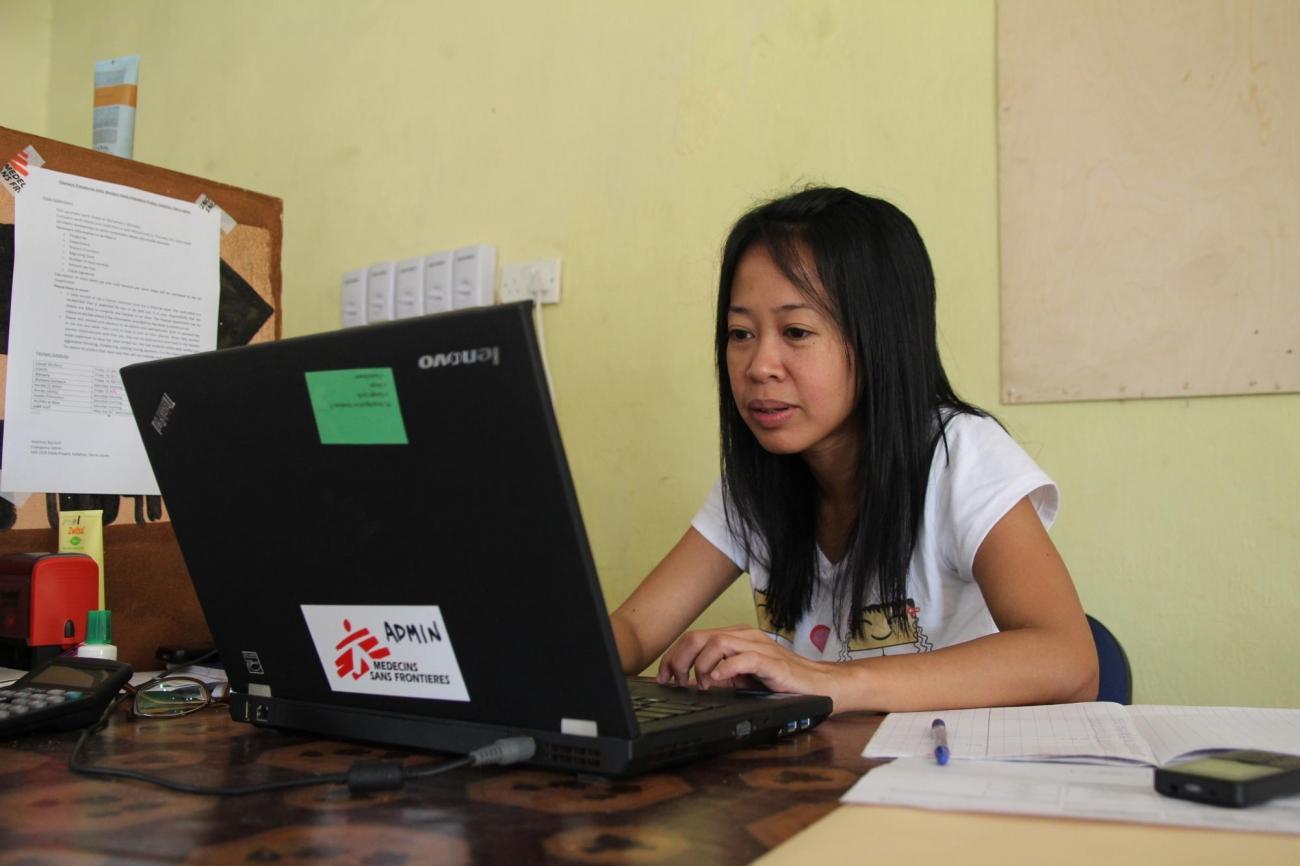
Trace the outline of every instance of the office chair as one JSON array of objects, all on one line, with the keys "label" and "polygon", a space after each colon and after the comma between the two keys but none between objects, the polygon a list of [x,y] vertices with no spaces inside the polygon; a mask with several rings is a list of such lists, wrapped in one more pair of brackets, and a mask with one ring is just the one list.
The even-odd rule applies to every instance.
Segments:
[{"label": "office chair", "polygon": [[1103,624],[1090,615],[1086,615],[1098,654],[1099,672],[1099,688],[1097,700],[1115,702],[1124,705],[1131,705],[1132,693],[1132,675],[1128,659],[1119,641]]}]

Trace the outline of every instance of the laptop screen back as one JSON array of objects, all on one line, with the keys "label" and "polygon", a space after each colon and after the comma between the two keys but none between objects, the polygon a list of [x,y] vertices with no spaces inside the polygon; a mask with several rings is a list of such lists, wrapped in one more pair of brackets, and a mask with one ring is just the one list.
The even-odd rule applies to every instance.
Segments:
[{"label": "laptop screen back", "polygon": [[601,735],[630,736],[636,730],[542,371],[528,304],[468,310],[133,365],[121,375],[198,596],[236,690],[366,709],[546,730],[559,730],[564,718],[594,723]]}]

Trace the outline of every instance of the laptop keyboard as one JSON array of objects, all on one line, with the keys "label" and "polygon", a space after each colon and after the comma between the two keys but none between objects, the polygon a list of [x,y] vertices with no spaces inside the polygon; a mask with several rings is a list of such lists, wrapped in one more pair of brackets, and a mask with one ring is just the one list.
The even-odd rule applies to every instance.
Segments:
[{"label": "laptop keyboard", "polygon": [[663,698],[639,695],[631,695],[636,721],[641,722],[650,722],[687,715],[724,706],[722,703],[696,700],[668,700]]}]

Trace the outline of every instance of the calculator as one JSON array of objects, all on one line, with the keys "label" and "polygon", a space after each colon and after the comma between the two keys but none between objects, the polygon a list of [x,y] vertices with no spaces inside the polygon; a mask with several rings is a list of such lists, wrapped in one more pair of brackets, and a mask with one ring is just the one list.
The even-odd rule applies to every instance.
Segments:
[{"label": "calculator", "polygon": [[27,732],[43,730],[58,731],[78,729],[93,724],[132,676],[132,668],[123,662],[88,657],[60,656],[33,670],[14,683],[0,689],[0,739],[7,739]]}]

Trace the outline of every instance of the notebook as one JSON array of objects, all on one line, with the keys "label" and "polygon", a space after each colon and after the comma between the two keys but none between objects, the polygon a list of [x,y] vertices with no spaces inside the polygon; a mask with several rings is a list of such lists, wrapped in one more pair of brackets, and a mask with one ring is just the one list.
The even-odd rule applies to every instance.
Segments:
[{"label": "notebook", "polygon": [[132,365],[121,374],[144,447],[162,492],[202,610],[230,675],[232,716],[238,721],[400,746],[464,753],[504,736],[531,735],[537,742],[536,765],[612,775],[632,774],[805,730],[829,715],[828,697],[664,687],[623,677],[545,379],[528,303],[464,310]]}]

